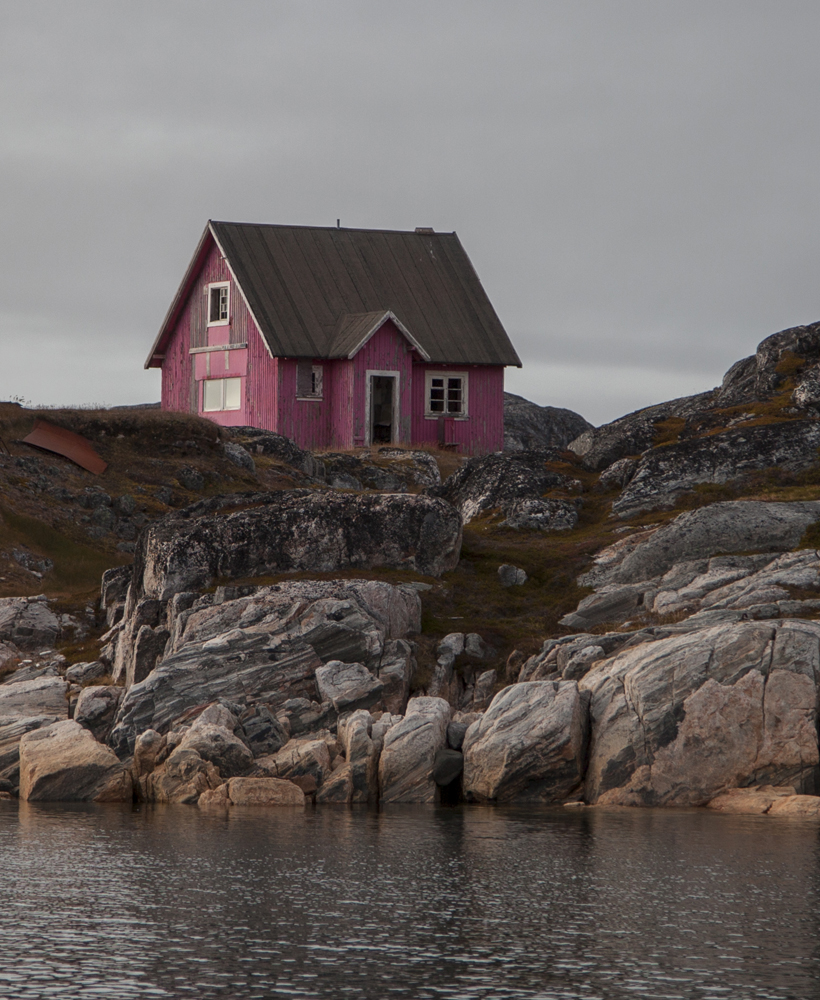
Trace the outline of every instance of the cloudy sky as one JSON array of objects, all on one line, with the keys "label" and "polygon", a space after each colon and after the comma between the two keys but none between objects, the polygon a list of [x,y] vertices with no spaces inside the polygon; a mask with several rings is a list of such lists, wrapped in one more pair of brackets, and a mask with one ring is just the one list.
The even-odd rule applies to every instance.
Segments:
[{"label": "cloudy sky", "polygon": [[400,0],[176,0],[117,2],[0,0],[0,395],[46,404],[132,403],[159,399],[158,375],[142,364],[207,219],[402,229],[424,226],[457,231],[525,364],[508,372],[507,387],[541,403],[571,407],[598,424],[640,406],[713,387],[730,364],[775,330],[820,319],[820,3],[794,0],[557,0]]}]

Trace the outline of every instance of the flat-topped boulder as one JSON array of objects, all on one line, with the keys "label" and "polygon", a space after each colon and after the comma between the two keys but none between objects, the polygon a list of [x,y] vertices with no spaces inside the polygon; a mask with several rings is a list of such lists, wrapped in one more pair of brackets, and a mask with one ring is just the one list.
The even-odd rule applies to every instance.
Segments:
[{"label": "flat-topped boulder", "polygon": [[0,715],[46,715],[61,718],[68,718],[68,702],[67,697],[68,685],[61,677],[45,675],[28,680],[10,681],[0,685]]},{"label": "flat-topped boulder", "polygon": [[96,741],[90,731],[70,719],[25,733],[21,738],[19,749],[20,771],[20,798],[28,801],[121,802],[130,801],[133,795],[131,774],[111,750]]},{"label": "flat-topped boulder", "polygon": [[462,534],[461,516],[442,499],[417,495],[381,494],[355,495],[332,491],[295,490],[287,492],[238,494],[209,499],[163,517],[146,528],[139,539],[134,568],[134,598],[149,597],[165,600],[179,592],[204,588],[214,580],[260,576],[292,571],[330,572],[341,569],[398,568],[436,577],[455,567],[459,559]]}]

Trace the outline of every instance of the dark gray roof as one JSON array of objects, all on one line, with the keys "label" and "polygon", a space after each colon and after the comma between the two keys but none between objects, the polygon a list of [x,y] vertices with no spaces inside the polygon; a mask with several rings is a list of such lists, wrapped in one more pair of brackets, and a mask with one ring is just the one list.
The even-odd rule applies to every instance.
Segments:
[{"label": "dark gray roof", "polygon": [[369,325],[390,310],[433,363],[515,365],[521,363],[456,234],[450,233],[385,231],[211,222],[209,227],[228,262],[273,355],[291,357],[345,357],[368,335]]}]

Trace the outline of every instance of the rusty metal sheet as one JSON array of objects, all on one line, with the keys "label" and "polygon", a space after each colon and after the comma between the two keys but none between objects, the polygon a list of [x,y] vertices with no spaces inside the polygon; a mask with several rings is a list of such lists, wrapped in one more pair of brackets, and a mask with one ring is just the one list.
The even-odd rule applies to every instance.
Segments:
[{"label": "rusty metal sheet", "polygon": [[86,438],[71,431],[38,418],[35,422],[33,429],[23,440],[23,442],[60,455],[67,458],[86,470],[98,475],[104,472],[108,464],[100,457]]}]

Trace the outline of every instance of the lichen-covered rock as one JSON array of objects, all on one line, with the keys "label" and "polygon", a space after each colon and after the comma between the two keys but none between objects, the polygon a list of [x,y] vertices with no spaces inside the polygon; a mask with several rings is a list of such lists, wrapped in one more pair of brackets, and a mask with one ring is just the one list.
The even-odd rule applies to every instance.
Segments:
[{"label": "lichen-covered rock", "polygon": [[486,713],[468,729],[462,748],[465,760],[463,783],[465,796],[476,801],[528,801],[555,802],[565,798],[582,784],[588,735],[587,696],[580,694],[577,683],[536,681],[511,685],[496,695]]},{"label": "lichen-covered rock", "polygon": [[552,448],[561,450],[586,430],[592,429],[592,425],[579,414],[569,409],[547,406],[541,406],[515,394],[504,392],[504,452],[543,451]]},{"label": "lichen-covered rock", "polygon": [[602,471],[624,457],[637,455],[652,447],[658,431],[656,424],[671,418],[683,418],[706,411],[712,404],[714,392],[707,392],[689,397],[683,397],[635,411],[600,427],[586,430],[568,444],[568,448],[582,458],[582,463],[589,471]]},{"label": "lichen-covered rock", "polygon": [[496,511],[514,517],[516,511],[521,511],[519,504],[525,500],[540,501],[547,490],[568,484],[567,478],[546,468],[546,461],[555,456],[548,453],[521,452],[507,455],[495,454],[483,457],[469,459],[438,488],[429,492],[442,497],[458,509],[467,523],[479,516]]},{"label": "lichen-covered rock", "polygon": [[135,597],[147,596],[167,600],[175,593],[206,586],[215,578],[252,577],[293,570],[332,571],[338,569],[393,567],[436,576],[456,566],[461,548],[461,518],[448,504],[434,497],[386,494],[357,496],[348,494],[296,490],[288,492],[243,494],[213,498],[168,515],[145,528],[139,539],[134,565]]},{"label": "lichen-covered rock", "polygon": [[633,475],[619,497],[613,503],[612,512],[621,517],[630,517],[642,511],[674,507],[681,495],[701,483],[723,484],[747,472],[777,467],[784,470],[798,471],[812,467],[817,463],[820,444],[820,422],[812,419],[731,428],[716,434],[685,440],[649,451],[642,456]]},{"label": "lichen-covered rock", "polygon": [[820,674],[820,623],[788,620],[781,623],[747,622],[716,626],[634,645],[598,662],[580,682],[581,690],[589,692],[592,733],[585,794],[588,801],[626,805],[701,805],[728,789],[756,784],[790,785],[799,790],[814,790],[818,781],[817,687]]},{"label": "lichen-covered rock", "polygon": [[73,721],[67,720],[29,732],[22,736],[19,748],[20,770],[20,798],[29,801],[71,801],[120,802],[130,801],[133,793],[130,770],[122,764],[111,750],[97,742],[89,731]]},{"label": "lichen-covered rock", "polygon": [[595,568],[579,579],[579,584],[597,587],[612,583],[629,584],[661,577],[676,565],[725,553],[742,552],[783,552],[796,547],[807,528],[820,520],[820,501],[778,502],[750,501],[730,501],[712,504],[680,515],[661,527],[627,537],[600,551],[595,557]]},{"label": "lichen-covered rock", "polygon": [[563,499],[544,499],[530,498],[511,502],[505,507],[506,518],[500,523],[502,527],[553,532],[571,530],[578,524],[579,510],[578,504]]},{"label": "lichen-covered rock", "polygon": [[450,706],[444,699],[433,697],[410,698],[404,719],[387,731],[379,764],[379,782],[381,801],[385,803],[415,802],[432,804],[436,799],[436,785],[432,775],[436,753],[446,746],[446,730],[450,717]]}]

